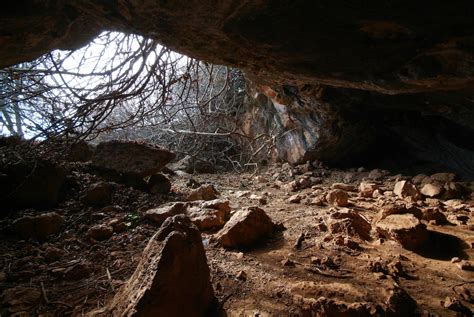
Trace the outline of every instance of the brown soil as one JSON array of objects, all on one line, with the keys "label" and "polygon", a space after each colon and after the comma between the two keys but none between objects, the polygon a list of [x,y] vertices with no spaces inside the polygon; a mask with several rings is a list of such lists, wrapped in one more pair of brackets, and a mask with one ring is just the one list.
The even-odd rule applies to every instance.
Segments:
[{"label": "brown soil", "polygon": [[[430,234],[430,243],[418,251],[408,251],[393,241],[381,239],[374,232],[371,239],[366,241],[348,232],[332,233],[328,231],[328,216],[333,208],[325,204],[318,206],[309,203],[318,192],[326,193],[333,182],[342,182],[351,173],[350,184],[357,186],[369,172],[360,172],[322,169],[312,172],[322,179],[322,184],[290,193],[285,185],[294,178],[283,166],[274,166],[258,173],[233,173],[192,175],[195,181],[212,184],[220,192],[221,198],[230,200],[233,210],[266,202],[262,207],[274,222],[283,224],[286,229],[250,249],[242,250],[226,250],[216,244],[210,232],[202,233],[215,292],[219,300],[220,316],[315,316],[314,308],[322,298],[333,299],[340,304],[362,303],[376,315],[385,309],[390,290],[396,285],[405,290],[417,303],[419,313],[429,317],[428,312],[442,316],[455,316],[456,312],[443,307],[442,302],[448,297],[460,299],[463,304],[473,311],[474,305],[465,292],[474,293],[474,272],[460,269],[451,259],[455,257],[468,260],[474,259],[473,202],[469,196],[464,197],[465,208],[455,210],[447,208],[443,212],[451,222],[443,225],[427,224]],[[153,195],[118,184],[111,201],[115,208],[103,209],[83,206],[79,198],[84,189],[100,179],[86,172],[87,168],[82,164],[69,164],[69,188],[61,204],[54,211],[65,217],[65,224],[60,234],[45,241],[21,240],[10,229],[13,219],[29,214],[39,214],[34,210],[22,210],[0,220],[0,294],[5,290],[0,311],[6,316],[13,303],[11,298],[26,299],[17,308],[27,312],[20,316],[79,316],[106,303],[132,274],[149,239],[159,228],[140,217],[144,211],[168,201],[181,201],[192,189],[185,187],[191,176],[172,176],[173,193],[169,195]],[[372,222],[387,199],[398,200],[390,194],[397,176],[384,176],[379,184],[390,193],[377,198],[360,198],[357,192],[349,192],[349,208],[356,211]],[[87,237],[87,230],[94,225],[107,223],[114,219],[124,222],[126,229],[103,241],[94,241]],[[48,251],[53,247],[61,250],[59,258],[48,263]],[[303,199],[298,203],[288,203],[288,197],[299,193]],[[69,274],[73,267],[77,269],[75,274]],[[422,201],[417,203],[421,207],[426,204]],[[252,194],[263,197],[250,198]]]}]

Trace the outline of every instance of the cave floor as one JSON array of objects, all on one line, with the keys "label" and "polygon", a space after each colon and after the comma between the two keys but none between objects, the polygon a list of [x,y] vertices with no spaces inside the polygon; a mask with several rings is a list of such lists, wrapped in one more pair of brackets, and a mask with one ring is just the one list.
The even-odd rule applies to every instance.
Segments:
[{"label": "cave floor", "polygon": [[[416,301],[418,314],[425,316],[456,316],[456,312],[444,307],[442,303],[447,297],[457,299],[467,308],[474,310],[474,272],[460,269],[451,259],[456,257],[467,260],[474,260],[473,200],[465,199],[462,206],[442,210],[450,222],[445,224],[426,223],[430,234],[429,243],[416,252],[406,250],[395,241],[382,239],[373,232],[370,239],[364,240],[348,231],[335,233],[328,229],[328,217],[336,208],[323,203],[315,204],[311,202],[320,192],[325,193],[333,183],[344,181],[357,187],[368,172],[351,170],[326,170],[320,174],[321,183],[305,189],[290,191],[285,184],[293,178],[280,166],[272,166],[256,173],[242,173],[203,174],[172,176],[173,196],[156,197],[122,186],[112,202],[120,207],[105,210],[90,208],[86,209],[73,197],[53,210],[65,216],[65,229],[57,236],[41,242],[18,239],[7,230],[11,222],[9,218],[0,221],[1,237],[0,290],[4,292],[1,309],[20,316],[36,315],[45,316],[79,316],[105,304],[134,271],[149,237],[156,233],[157,227],[140,219],[140,211],[156,206],[166,201],[178,201],[183,199],[190,177],[199,182],[213,184],[223,199],[229,200],[234,211],[242,207],[259,205],[276,223],[280,223],[286,228],[272,237],[246,250],[225,250],[214,243],[212,231],[202,233],[215,293],[219,300],[219,316],[347,316],[362,315],[362,307],[377,316],[388,306],[401,313],[409,301],[403,294],[398,298],[389,292],[400,288]],[[357,191],[349,191],[349,209],[354,210],[373,223],[382,205],[399,200],[391,191],[398,176],[386,175],[377,182],[389,193],[376,198],[361,198]],[[87,229],[92,225],[112,220],[118,218],[126,219],[127,230],[104,241],[92,242],[86,238]],[[96,181],[91,175],[79,179],[82,185]],[[56,259],[46,261],[52,250],[60,250]],[[327,312],[319,315],[313,309],[322,305]],[[288,197],[299,194],[300,202],[289,202]],[[422,201],[417,203],[420,208],[427,205]],[[19,214],[35,212],[30,210]]]}]

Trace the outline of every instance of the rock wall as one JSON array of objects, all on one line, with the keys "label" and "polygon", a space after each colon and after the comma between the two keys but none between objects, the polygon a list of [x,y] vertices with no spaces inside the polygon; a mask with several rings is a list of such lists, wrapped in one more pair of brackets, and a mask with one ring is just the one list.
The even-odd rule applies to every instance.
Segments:
[{"label": "rock wall", "polygon": [[224,1],[192,0],[163,1],[157,0],[128,1],[122,0],[52,0],[46,1],[21,0],[0,5],[0,67],[34,58],[55,48],[74,48],[82,45],[104,29],[139,33],[155,39],[180,52],[215,63],[227,64],[244,69],[267,98],[260,96],[267,123],[278,127],[279,134],[277,145],[279,156],[294,163],[315,157],[333,164],[352,164],[358,161],[379,160],[383,157],[426,161],[445,166],[468,177],[474,177],[473,125],[474,32],[474,2],[467,0],[443,1],[410,1],[342,0],[324,1],[228,0]]}]

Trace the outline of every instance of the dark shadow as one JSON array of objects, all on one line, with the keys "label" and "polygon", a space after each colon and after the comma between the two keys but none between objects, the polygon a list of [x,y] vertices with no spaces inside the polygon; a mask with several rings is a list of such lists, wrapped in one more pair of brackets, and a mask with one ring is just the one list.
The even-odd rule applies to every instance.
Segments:
[{"label": "dark shadow", "polygon": [[464,241],[454,236],[447,234],[433,231],[429,231],[430,236],[428,241],[420,250],[414,251],[424,257],[439,260],[449,260],[454,257],[458,257],[462,259],[467,258],[467,254],[462,250],[469,247]]}]

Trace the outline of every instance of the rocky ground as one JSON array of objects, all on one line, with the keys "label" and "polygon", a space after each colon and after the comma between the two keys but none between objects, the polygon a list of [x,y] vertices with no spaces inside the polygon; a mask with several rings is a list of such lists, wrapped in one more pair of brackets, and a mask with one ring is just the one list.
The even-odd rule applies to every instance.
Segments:
[{"label": "rocky ground", "polygon": [[[428,175],[393,175],[387,171],[358,168],[345,170],[329,169],[316,162],[293,167],[286,164],[273,165],[251,173],[188,174],[180,171],[155,174],[157,170],[140,168],[130,163],[105,167],[101,160],[87,156],[34,163],[19,144],[0,146],[2,163],[2,188],[18,188],[16,194],[4,195],[0,228],[0,286],[0,316],[75,316],[89,314],[113,315],[111,306],[136,291],[138,301],[132,309],[148,309],[139,298],[159,294],[160,283],[179,291],[173,295],[177,303],[192,301],[193,295],[180,299],[180,291],[198,285],[202,300],[210,303],[214,294],[217,299],[211,306],[215,316],[471,316],[474,309],[474,182],[459,182],[455,174],[443,173]],[[31,184],[11,177],[17,169],[28,170],[26,179],[40,181]],[[196,227],[200,232],[209,269],[202,265],[202,254]],[[176,268],[191,268],[195,276],[183,276]],[[43,195],[21,194],[22,190],[31,187]],[[24,203],[35,199],[41,203],[39,209]],[[142,282],[147,285],[150,295],[140,290]],[[42,172],[43,168],[53,168],[57,173]],[[186,238],[188,243],[180,244],[177,236]],[[43,175],[56,175],[53,181]]]}]

